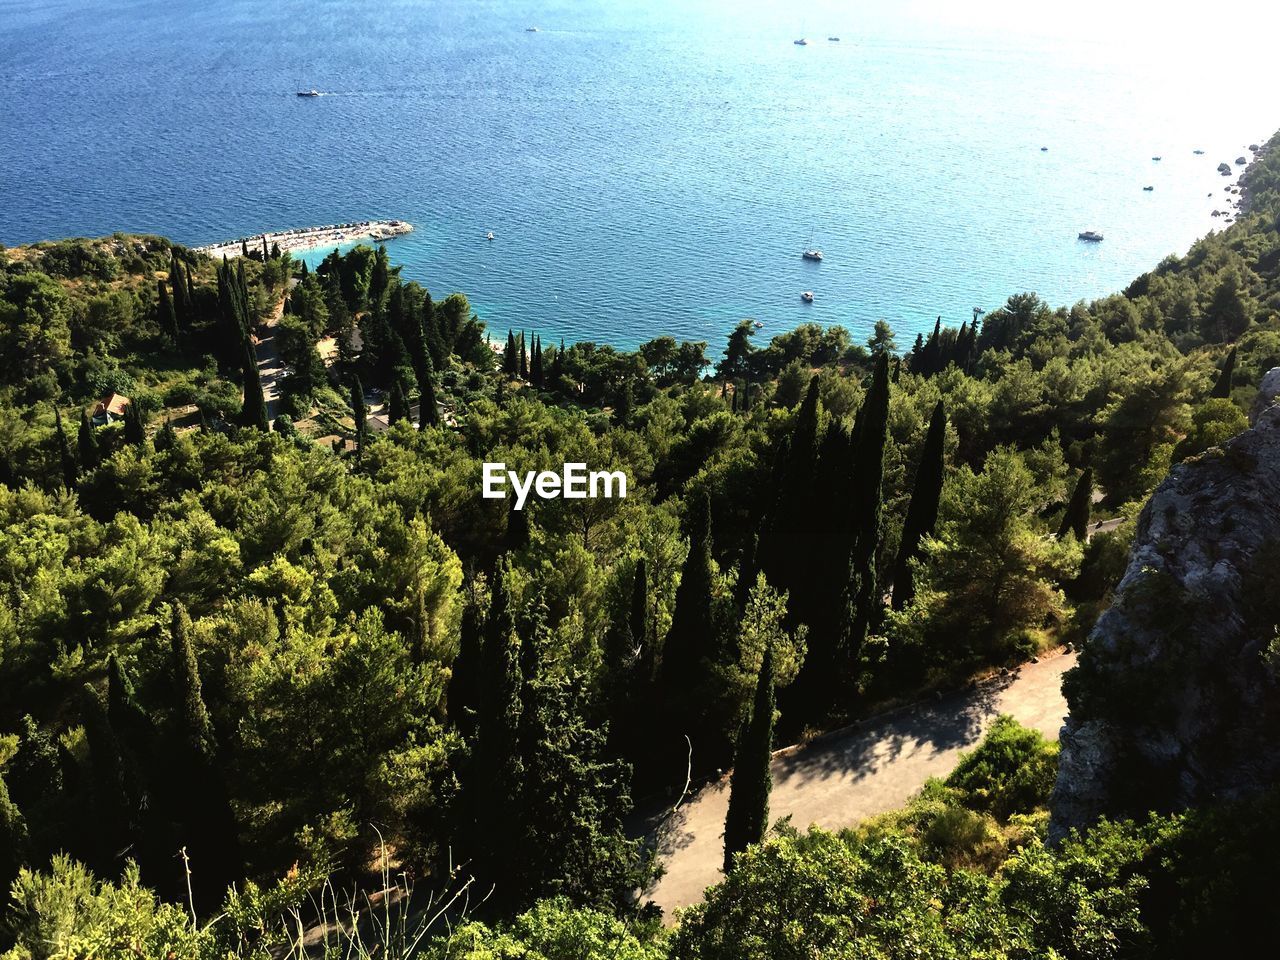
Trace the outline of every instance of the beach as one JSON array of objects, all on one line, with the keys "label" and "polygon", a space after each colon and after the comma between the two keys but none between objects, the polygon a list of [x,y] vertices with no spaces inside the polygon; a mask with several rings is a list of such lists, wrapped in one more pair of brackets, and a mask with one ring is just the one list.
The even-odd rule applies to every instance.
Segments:
[{"label": "beach", "polygon": [[265,239],[268,248],[276,244],[282,252],[297,252],[335,246],[361,240],[382,241],[410,233],[414,229],[410,223],[400,220],[364,221],[300,228],[284,231],[262,233],[233,240],[196,247],[196,251],[218,258],[240,256],[246,246],[251,250],[260,250]]}]

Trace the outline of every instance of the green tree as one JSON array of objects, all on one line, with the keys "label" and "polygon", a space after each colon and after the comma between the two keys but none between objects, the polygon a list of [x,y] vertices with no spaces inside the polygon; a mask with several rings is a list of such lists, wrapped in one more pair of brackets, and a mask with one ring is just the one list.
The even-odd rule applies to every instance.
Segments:
[{"label": "green tree", "polygon": [[728,873],[737,854],[763,839],[768,826],[769,812],[769,798],[772,782],[771,769],[774,717],[773,647],[767,646],[764,652],[751,711],[739,735],[731,781],[729,802],[724,834],[724,870]]},{"label": "green tree", "polygon": [[941,399],[934,408],[922,451],[911,498],[901,536],[893,576],[892,606],[894,610],[902,610],[915,595],[911,563],[918,555],[921,540],[932,534],[936,523],[943,483],[945,464],[946,413]]},{"label": "green tree", "polygon": [[713,607],[715,570],[712,553],[709,501],[705,496],[691,508],[689,549],[682,567],[671,624],[664,640],[659,678],[660,696],[668,733],[658,745],[660,764],[672,780],[685,772],[686,736],[695,747],[695,765],[704,761],[701,751],[705,744],[713,758],[720,748],[719,733],[708,728],[707,723],[714,686],[714,667],[719,653]]},{"label": "green tree", "polygon": [[1067,506],[1057,534],[1058,539],[1062,539],[1069,533],[1073,534],[1078,542],[1083,543],[1087,540],[1093,493],[1093,468],[1086,468],[1079,477]]},{"label": "green tree", "polygon": [[1210,396],[1214,399],[1226,399],[1230,397],[1233,377],[1236,365],[1238,348],[1233,345],[1224,362],[1218,377],[1212,389]]},{"label": "green tree", "polygon": [[882,319],[876,321],[873,332],[867,343],[867,348],[874,358],[882,354],[892,355],[896,353],[896,337],[890,324]]},{"label": "green tree", "polygon": [[464,792],[471,820],[469,835],[475,875],[489,882],[508,882],[498,897],[504,902],[511,903],[521,895],[510,878],[517,876],[520,862],[521,787],[526,774],[518,748],[522,716],[520,656],[520,640],[515,629],[504,561],[495,568],[482,653],[482,667],[473,747]]},{"label": "green tree", "polygon": [[157,313],[157,322],[163,332],[170,337],[175,346],[179,344],[180,332],[175,307],[168,288],[164,280],[158,280],[157,285],[158,290]]},{"label": "green tree", "polygon": [[0,774],[0,889],[7,891],[18,875],[20,869],[27,863],[29,855],[29,836],[25,818],[11,798],[4,776]]},{"label": "green tree", "polygon": [[76,488],[79,478],[79,469],[71,452],[68,440],[63,425],[60,409],[55,403],[54,407],[55,419],[55,434],[61,465],[64,488],[69,492]]},{"label": "green tree", "polygon": [[97,468],[101,461],[101,450],[93,427],[88,415],[87,411],[82,411],[81,421],[79,426],[77,442],[80,468],[86,471],[91,471]]},{"label": "green tree", "polygon": [[868,632],[876,618],[881,605],[881,595],[876,566],[883,506],[883,481],[890,398],[888,356],[883,354],[876,361],[871,384],[856,422],[852,500],[854,510],[852,526],[854,534],[849,583],[848,632],[843,646],[854,660],[859,657]]},{"label": "green tree", "polygon": [[259,372],[257,353],[250,335],[246,331],[242,346],[241,369],[244,387],[243,396],[242,419],[246,426],[254,427],[261,431],[266,432],[270,430],[270,421]]},{"label": "green tree", "polygon": [[366,441],[368,412],[364,394],[364,388],[358,375],[353,375],[350,391],[350,401],[353,417],[354,429],[358,452],[363,453]]},{"label": "green tree", "polygon": [[1193,412],[1191,430],[1175,447],[1173,453],[1174,463],[1197,455],[1214,446],[1219,446],[1249,427],[1247,417],[1232,401],[1222,398],[1210,398]]}]

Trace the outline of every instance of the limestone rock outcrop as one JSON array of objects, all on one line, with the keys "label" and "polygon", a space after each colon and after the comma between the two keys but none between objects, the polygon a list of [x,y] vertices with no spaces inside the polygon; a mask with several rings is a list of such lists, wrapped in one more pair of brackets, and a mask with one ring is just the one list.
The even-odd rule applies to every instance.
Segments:
[{"label": "limestone rock outcrop", "polygon": [[1059,773],[1051,805],[1051,838],[1105,816],[1143,815],[1148,809],[1169,810],[1246,795],[1280,783],[1280,466],[1280,370],[1267,373],[1248,430],[1224,444],[1173,468],[1141,513],[1127,567],[1110,609],[1100,618],[1082,650],[1078,665],[1063,680],[1071,715],[1062,729]]}]

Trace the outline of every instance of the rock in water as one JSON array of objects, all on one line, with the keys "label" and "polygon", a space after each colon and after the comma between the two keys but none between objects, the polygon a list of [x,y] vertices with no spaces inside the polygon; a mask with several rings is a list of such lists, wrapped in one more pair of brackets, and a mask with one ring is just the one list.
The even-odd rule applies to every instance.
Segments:
[{"label": "rock in water", "polygon": [[1102,816],[1143,816],[1147,810],[1174,810],[1212,800],[1232,799],[1280,783],[1280,588],[1280,405],[1280,367],[1265,375],[1250,429],[1224,444],[1172,469],[1141,514],[1128,564],[1111,607],[1099,620],[1082,649],[1078,664],[1063,680],[1071,715],[1062,729],[1059,772],[1051,804],[1050,838],[1061,838],[1070,828],[1087,825]]}]

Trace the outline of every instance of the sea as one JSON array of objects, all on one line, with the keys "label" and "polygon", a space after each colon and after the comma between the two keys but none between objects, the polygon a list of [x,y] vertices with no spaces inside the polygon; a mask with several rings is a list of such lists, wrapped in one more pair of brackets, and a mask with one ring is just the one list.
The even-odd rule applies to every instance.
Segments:
[{"label": "sea", "polygon": [[[1221,223],[1240,158],[1280,127],[1273,80],[1274,9],[1091,0],[1062,5],[992,2],[813,0],[802,4],[743,0],[218,0],[0,0],[0,243],[10,244],[123,231],[157,233],[193,245],[271,230],[372,218],[410,220],[415,232],[387,244],[393,260],[437,298],[461,290],[490,327],[631,347],[660,334],[709,342],[714,357],[739,319],[753,318],[769,336],[808,321],[845,325],[861,340],[879,318],[892,323],[903,346],[938,318],[955,325],[1021,291],[1034,291],[1056,306],[1110,294]],[[801,259],[808,246],[824,251],[821,264]],[[1077,239],[1084,229],[1105,234],[1101,244]]]}]

